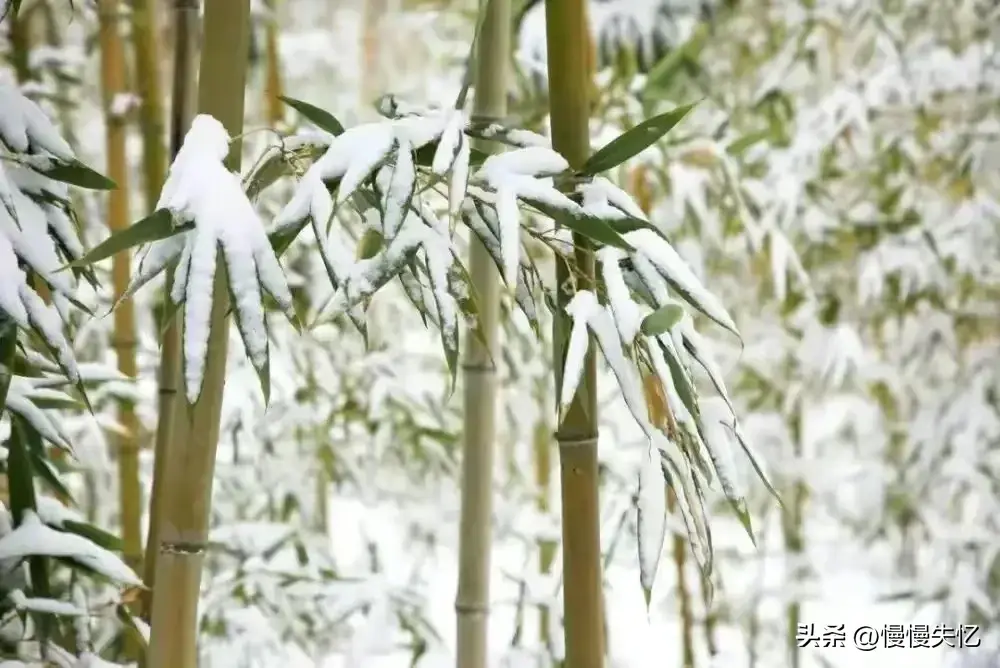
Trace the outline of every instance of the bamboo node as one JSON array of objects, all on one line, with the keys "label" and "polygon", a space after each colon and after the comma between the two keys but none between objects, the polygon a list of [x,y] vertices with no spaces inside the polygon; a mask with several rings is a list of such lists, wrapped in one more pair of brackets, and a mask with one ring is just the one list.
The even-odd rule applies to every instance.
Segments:
[{"label": "bamboo node", "polygon": [[491,114],[475,113],[470,117],[470,121],[477,124],[481,123],[489,125],[494,124],[499,124],[505,120],[505,116]]},{"label": "bamboo node", "polygon": [[489,362],[482,363],[463,363],[460,368],[465,372],[472,373],[495,374],[497,369],[495,363]]},{"label": "bamboo node", "polygon": [[456,601],[455,606],[456,613],[462,614],[487,615],[489,611],[489,606],[484,604],[472,603],[467,603]]},{"label": "bamboo node", "polygon": [[199,541],[191,541],[171,542],[163,541],[160,545],[160,554],[166,554],[185,555],[189,556],[203,554],[206,552],[207,546],[205,542]]},{"label": "bamboo node", "polygon": [[599,441],[597,434],[593,435],[577,437],[565,437],[556,432],[554,436],[558,444],[559,448],[588,447],[597,447]]}]

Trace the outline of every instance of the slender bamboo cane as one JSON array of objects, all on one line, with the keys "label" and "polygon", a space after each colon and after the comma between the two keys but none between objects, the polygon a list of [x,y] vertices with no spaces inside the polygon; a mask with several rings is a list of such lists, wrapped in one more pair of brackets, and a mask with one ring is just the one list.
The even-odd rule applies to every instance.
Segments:
[{"label": "slender bamboo cane", "polygon": [[267,123],[274,128],[284,122],[285,108],[279,97],[283,94],[280,60],[280,55],[278,47],[278,31],[277,0],[266,0],[265,4],[269,11],[265,26],[265,46],[266,54],[265,91],[266,111]]},{"label": "slender bamboo cane", "polygon": [[140,124],[143,137],[143,170],[146,210],[151,212],[157,201],[167,170],[166,139],[164,125],[160,71],[159,33],[156,28],[157,0],[132,0],[132,36],[136,74],[136,91],[141,101],[139,112]]},{"label": "slender bamboo cane", "polygon": [[[129,226],[129,172],[126,151],[127,127],[125,117],[115,109],[117,98],[125,93],[125,68],[123,46],[119,23],[120,9],[118,0],[99,0],[98,7],[101,54],[101,77],[106,130],[107,174],[119,186],[110,192],[108,199],[108,226],[113,234]],[[126,432],[116,438],[118,461],[121,526],[123,551],[126,562],[135,569],[141,569],[142,555],[141,521],[142,509],[138,454],[140,425],[132,401],[123,399],[119,403],[118,418]],[[114,346],[119,372],[130,378],[136,378],[136,341],[134,305],[130,298],[119,303],[114,312]],[[130,277],[130,258],[128,253],[118,253],[113,258],[113,286],[116,300],[126,291]]]},{"label": "slender bamboo cane", "polygon": [[[455,604],[457,619],[457,668],[486,668],[488,661],[488,631],[490,556],[492,528],[493,473],[497,400],[497,372],[495,360],[499,354],[499,275],[489,253],[477,239],[470,238],[469,268],[473,285],[479,296],[479,322],[485,342],[480,342],[471,328],[466,338],[466,356],[463,363],[464,385],[464,442],[460,530],[458,591]],[[474,82],[475,89],[474,115],[482,120],[499,121],[506,114],[507,78],[507,61],[510,48],[511,21],[509,0],[488,0],[477,47]]]},{"label": "slender bamboo cane", "polygon": [[[158,590],[153,602],[149,656],[151,668],[194,668],[197,664],[197,610],[202,568],[206,549],[214,468],[224,387],[229,332],[227,276],[221,258],[215,276],[204,380],[200,398],[193,406],[181,395],[177,401],[178,419],[187,420],[189,429],[185,441],[172,441],[170,455],[165,458],[165,493],[161,502],[159,548],[156,579]],[[235,138],[242,132],[249,32],[249,0],[207,0],[204,13],[203,48],[199,71],[198,111],[217,118]],[[232,146],[227,163],[230,169],[238,170],[241,156],[241,142],[235,141]]]},{"label": "slender bamboo cane", "polygon": [[[564,585],[564,632],[567,668],[602,668],[604,661],[599,511],[598,444],[596,365],[592,343],[588,350],[580,386],[557,431],[560,459]],[[581,167],[589,155],[589,97],[590,89],[588,24],[584,0],[546,0],[547,50],[552,147],[561,153],[573,167]],[[561,386],[569,324],[563,309],[572,297],[569,270],[564,262],[556,262],[557,309],[553,327],[554,363],[557,386]],[[574,235],[577,287],[581,289],[591,289],[594,281],[594,251],[585,238]]]},{"label": "slender bamboo cane", "polygon": [[[540,416],[534,430],[533,439],[534,462],[535,466],[536,506],[540,514],[547,515],[551,509],[552,483],[551,485],[552,460],[551,426],[545,416]],[[555,556],[557,545],[552,540],[538,539],[539,572],[544,575],[550,574]],[[552,649],[551,624],[551,615],[548,605],[541,605],[539,613],[539,637],[541,645],[548,649]]]},{"label": "slender bamboo cane", "polygon": [[[791,502],[787,510],[782,513],[781,525],[785,550],[793,565],[788,575],[791,585],[797,589],[801,579],[802,558],[804,553],[804,518],[807,490],[803,482],[796,480],[791,485]],[[801,618],[801,605],[796,594],[786,606],[786,641],[788,664],[789,668],[800,668],[802,655],[797,639],[798,629]],[[792,440],[793,452],[796,457],[802,457],[802,414],[800,408],[788,419]]]},{"label": "slender bamboo cane", "polygon": [[363,11],[363,22],[361,39],[362,79],[361,96],[364,103],[370,102],[383,92],[384,83],[381,59],[381,51],[380,30],[388,4],[387,0],[364,0]]},{"label": "slender bamboo cane", "polygon": [[[143,617],[148,622],[151,616],[160,536],[159,528],[165,487],[166,459],[173,443],[184,443],[187,438],[187,421],[178,419],[175,407],[180,383],[181,350],[180,343],[181,331],[178,320],[174,318],[163,330],[159,374],[158,419],[154,450],[154,471],[149,511],[149,528],[147,537],[144,580],[149,588],[144,598]],[[173,6],[174,22],[174,47],[170,142],[171,152],[174,156],[180,148],[185,131],[190,123],[195,95],[195,81],[194,62],[199,21],[197,0],[175,0]],[[167,270],[166,285],[172,285],[173,268]]]}]

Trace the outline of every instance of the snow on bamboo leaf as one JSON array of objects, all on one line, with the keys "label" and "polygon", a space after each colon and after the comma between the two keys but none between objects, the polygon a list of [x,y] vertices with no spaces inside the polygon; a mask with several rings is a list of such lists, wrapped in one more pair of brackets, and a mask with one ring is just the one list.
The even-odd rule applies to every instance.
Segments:
[{"label": "snow on bamboo leaf", "polygon": [[384,193],[382,205],[383,217],[382,221],[383,235],[386,239],[392,239],[397,233],[410,206],[416,185],[416,168],[414,164],[411,146],[406,138],[396,140],[394,153],[395,161],[391,169],[387,167],[380,170],[379,176],[387,175],[379,179],[382,192]]},{"label": "snow on bamboo leaf", "polygon": [[463,130],[466,124],[465,114],[460,110],[452,110],[446,113],[448,119],[442,133],[434,154],[431,167],[432,172],[439,176],[444,176],[453,166],[459,152],[464,134]]},{"label": "snow on bamboo leaf", "polygon": [[268,293],[290,319],[295,320],[291,294],[281,268],[268,241],[262,222],[242,189],[239,176],[226,169],[224,162],[229,150],[229,135],[217,120],[206,114],[195,118],[173,163],[157,207],[169,210],[177,223],[193,222],[194,230],[156,243],[160,248],[150,248],[144,256],[133,284],[144,279],[179,253],[182,260],[171,288],[171,300],[178,304],[183,295],[184,309],[183,353],[186,396],[191,403],[198,400],[203,379],[218,257],[224,258],[235,318],[249,358],[261,378],[263,389],[267,394],[268,340],[261,292]]},{"label": "snow on bamboo leaf", "polygon": [[589,181],[578,184],[577,190],[581,195],[583,209],[588,215],[606,220],[621,220],[629,217],[645,221],[647,216],[628,194],[603,176],[597,176]]},{"label": "snow on bamboo leaf", "polygon": [[453,164],[449,186],[449,213],[453,216],[458,213],[465,198],[468,186],[471,155],[471,144],[469,140],[464,134],[460,134],[458,152]]},{"label": "snow on bamboo leaf", "polygon": [[0,539],[0,559],[13,559],[34,556],[43,556],[68,558],[78,562],[118,584],[142,587],[142,582],[133,570],[114,554],[75,534],[55,530],[43,524],[36,513],[31,510],[27,510],[20,525],[10,533]]},{"label": "snow on bamboo leaf", "polygon": [[44,389],[38,389],[33,379],[18,376],[14,376],[10,382],[6,399],[6,408],[11,412],[21,417],[38,432],[40,436],[63,450],[72,451],[69,440],[52,418],[50,412],[44,410],[36,404],[36,400],[45,398],[45,395],[51,393],[72,402],[71,396],[62,393]]},{"label": "snow on bamboo leaf", "polygon": [[645,259],[666,281],[675,290],[691,305],[721,326],[739,337],[739,333],[734,322],[717,297],[707,290],[688,265],[667,241],[655,232],[647,228],[625,233],[624,238],[637,249],[633,257]]},{"label": "snow on bamboo leaf", "polygon": [[601,268],[610,307],[615,325],[619,334],[622,345],[630,346],[639,332],[642,324],[644,315],[640,306],[632,298],[625,282],[619,262],[625,258],[625,253],[620,249],[613,247],[604,247],[597,252]]},{"label": "snow on bamboo leaf", "polygon": [[724,495],[730,503],[751,540],[756,543],[743,489],[737,474],[732,456],[730,434],[725,427],[734,418],[728,403],[718,398],[709,398],[701,403],[702,416],[699,422],[699,430],[702,435],[702,440],[711,460]]},{"label": "snow on bamboo leaf", "polygon": [[584,362],[589,343],[588,323],[593,313],[597,312],[601,307],[594,292],[581,290],[577,292],[565,308],[566,313],[572,318],[572,328],[565,358],[559,402],[559,411],[560,415],[565,411],[575,397],[584,368]]},{"label": "snow on bamboo leaf", "polygon": [[533,147],[490,156],[479,169],[474,178],[490,187],[495,193],[498,231],[502,260],[501,272],[504,280],[511,289],[515,288],[520,248],[520,214],[517,201],[519,197],[528,197],[567,211],[573,211],[579,208],[574,202],[543,179],[565,172],[570,166],[561,155],[550,149]]},{"label": "snow on bamboo leaf", "polygon": [[651,443],[643,454],[639,472],[637,515],[637,531],[640,574],[640,580],[648,609],[666,529],[666,492],[659,454]]},{"label": "snow on bamboo leaf", "polygon": [[8,84],[0,84],[0,96],[4,101],[4,109],[0,117],[0,139],[12,151],[19,153],[35,153],[40,150],[46,152],[59,159],[69,162],[75,160],[75,154],[43,111],[36,103],[26,97],[15,87]]},{"label": "snow on bamboo leaf", "polygon": [[328,321],[373,295],[383,286],[399,274],[403,267],[433,230],[425,226],[417,216],[411,214],[406,217],[398,234],[380,253],[368,260],[361,260],[354,264],[343,282],[317,314],[317,323]]}]

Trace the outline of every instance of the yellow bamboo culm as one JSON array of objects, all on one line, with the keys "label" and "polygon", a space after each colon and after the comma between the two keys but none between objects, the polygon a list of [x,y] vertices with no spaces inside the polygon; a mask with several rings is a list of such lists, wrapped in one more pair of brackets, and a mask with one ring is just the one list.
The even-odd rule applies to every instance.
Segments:
[{"label": "yellow bamboo culm", "polygon": [[285,109],[280,97],[283,93],[280,58],[278,43],[278,31],[277,0],[266,0],[265,5],[268,10],[268,15],[265,25],[266,74],[265,79],[265,102],[267,123],[272,127],[277,127],[284,122]]},{"label": "yellow bamboo culm", "polygon": [[164,180],[167,167],[166,136],[164,124],[160,70],[159,32],[156,28],[157,0],[132,0],[132,37],[136,74],[136,92],[140,98],[139,118],[143,141],[143,174],[146,211],[151,212],[155,206]]},{"label": "yellow bamboo culm", "polygon": [[[183,441],[174,433],[163,461],[162,498],[158,500],[158,552],[156,568],[156,590],[152,603],[151,632],[148,660],[150,668],[196,668],[198,661],[197,628],[199,591],[207,541],[213,479],[225,378],[229,321],[228,281],[224,262],[220,257],[213,287],[213,300],[202,390],[198,401],[191,405],[181,391],[175,402],[176,422],[185,421],[188,428]],[[207,0],[204,11],[204,40],[198,81],[198,112],[214,116],[234,138],[242,133],[249,33],[249,0]],[[242,142],[235,141],[226,164],[232,170],[239,171]]]},{"label": "yellow bamboo culm", "polygon": [[[150,621],[155,590],[157,558],[159,553],[160,521],[163,510],[162,500],[166,493],[166,462],[173,443],[184,443],[187,439],[187,420],[179,420],[175,408],[179,389],[181,361],[181,332],[177,317],[163,328],[159,374],[158,419],[154,450],[154,473],[149,505],[149,527],[146,544],[144,581],[149,588],[143,598],[142,614],[146,622]],[[172,7],[173,65],[170,142],[171,154],[176,156],[191,118],[195,97],[196,75],[194,69],[199,21],[199,9],[197,0],[175,0]],[[167,268],[166,285],[172,285],[173,268]]]},{"label": "yellow bamboo culm", "polygon": [[[119,186],[108,195],[108,226],[112,234],[127,228],[130,224],[129,203],[129,171],[126,154],[127,120],[119,102],[126,93],[124,54],[119,22],[120,12],[118,0],[99,0],[98,6],[101,53],[101,78],[106,129],[107,174]],[[125,432],[116,438],[118,465],[122,541],[125,561],[136,570],[141,570],[142,558],[141,518],[142,506],[138,458],[140,426],[132,401],[121,399],[117,416]],[[114,331],[113,346],[116,352],[119,372],[130,378],[136,378],[136,340],[134,307],[132,299],[120,302],[114,312]],[[130,257],[128,253],[118,253],[113,258],[113,287],[116,300],[126,291],[130,277]]]},{"label": "yellow bamboo culm", "polygon": [[[557,428],[556,439],[559,447],[562,513],[564,625],[566,663],[569,668],[604,668],[604,636],[602,582],[602,562],[600,544],[596,359],[590,345],[585,359],[581,382],[571,403]],[[590,46],[585,0],[545,0],[550,117],[553,148],[563,155],[573,169],[582,167],[589,155],[589,115],[592,84],[589,68]],[[563,365],[570,324],[563,310],[573,295],[567,288],[570,277],[565,263],[557,262],[556,283],[559,289],[553,326],[554,368],[558,388],[562,385]],[[586,238],[574,234],[577,289],[593,289],[595,274],[594,251]]]}]

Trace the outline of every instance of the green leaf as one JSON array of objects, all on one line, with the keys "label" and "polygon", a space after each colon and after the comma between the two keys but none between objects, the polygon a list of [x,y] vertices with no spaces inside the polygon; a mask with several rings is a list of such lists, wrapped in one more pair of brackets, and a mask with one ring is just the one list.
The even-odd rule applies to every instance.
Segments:
[{"label": "green leaf", "polygon": [[745,498],[739,497],[734,499],[729,499],[729,502],[748,536],[756,549],[757,543],[753,529],[750,515],[747,507]]},{"label": "green leaf", "polygon": [[607,221],[610,227],[621,235],[642,229],[648,229],[655,232],[661,237],[666,238],[662,231],[650,222],[629,216],[625,218],[617,220]]},{"label": "green leaf", "polygon": [[691,103],[646,120],[633,128],[625,132],[594,153],[587,161],[581,173],[585,175],[596,175],[618,166],[641,152],[659,140],[679,123],[697,103]]},{"label": "green leaf", "polygon": [[166,209],[158,209],[147,217],[142,219],[125,229],[115,233],[92,249],[81,258],[70,263],[67,268],[94,264],[127,249],[146,243],[168,238],[192,228],[191,224],[179,226],[175,225],[171,213]]},{"label": "green leaf", "polygon": [[19,11],[22,0],[11,0],[5,12],[0,16],[0,20],[7,18],[15,19]]},{"label": "green leaf", "polygon": [[39,443],[39,448],[30,450],[29,457],[32,463],[33,469],[42,482],[60,499],[72,502],[73,498],[69,490],[64,483],[49,461],[40,442]]},{"label": "green leaf", "polygon": [[11,425],[10,435],[8,441],[7,475],[9,486],[9,500],[15,526],[19,526],[22,522],[26,512],[37,508],[33,478],[34,474],[30,456],[26,422],[20,417],[8,412]]},{"label": "green leaf", "polygon": [[521,198],[524,202],[551,218],[561,225],[592,240],[607,246],[613,246],[630,252],[635,250],[607,221],[594,217],[574,214],[530,198]]},{"label": "green leaf", "polygon": [[71,520],[64,520],[61,527],[65,531],[78,535],[87,539],[99,546],[109,551],[120,552],[123,550],[123,544],[120,538],[93,525],[83,522],[79,522]]},{"label": "green leaf", "polygon": [[116,183],[107,177],[95,171],[78,161],[68,162],[60,162],[52,161],[43,168],[29,162],[24,164],[31,169],[46,176],[51,179],[86,189],[97,190],[113,190],[118,188]]},{"label": "green leaf", "polygon": [[284,96],[279,96],[280,100],[293,108],[309,121],[318,127],[336,136],[341,134],[345,131],[344,127],[333,115],[326,111],[306,102],[296,99]]},{"label": "green leaf", "polygon": [[727,153],[735,157],[739,157],[754,145],[770,137],[773,132],[769,129],[759,131],[750,133],[732,142],[726,149]]},{"label": "green leaf", "polygon": [[657,336],[668,331],[680,321],[684,314],[683,308],[677,304],[667,304],[645,317],[641,324],[640,328],[642,333],[647,336]]},{"label": "green leaf", "polygon": [[[679,357],[678,353],[673,344],[668,338],[661,336],[656,339],[669,368],[672,381],[680,399],[692,417],[698,418],[700,414],[697,398],[692,382]],[[665,345],[664,341],[669,341]]]},{"label": "green leaf", "polygon": [[[414,163],[419,166],[426,167],[430,167],[433,162],[433,158],[438,146],[439,141],[434,141],[421,147],[414,152]],[[473,147],[470,151],[470,167],[474,167],[482,164],[489,155],[488,153]]]},{"label": "green leaf", "polygon": [[127,606],[123,604],[118,604],[115,609],[116,616],[123,625],[125,631],[128,635],[141,649],[144,653],[149,649],[144,634],[139,628],[133,616],[129,611]]},{"label": "green leaf", "polygon": [[261,192],[283,177],[292,175],[296,169],[289,158],[311,164],[325,152],[325,147],[309,145],[290,151],[280,149],[272,151],[249,172],[242,182],[249,200],[256,201]]}]

